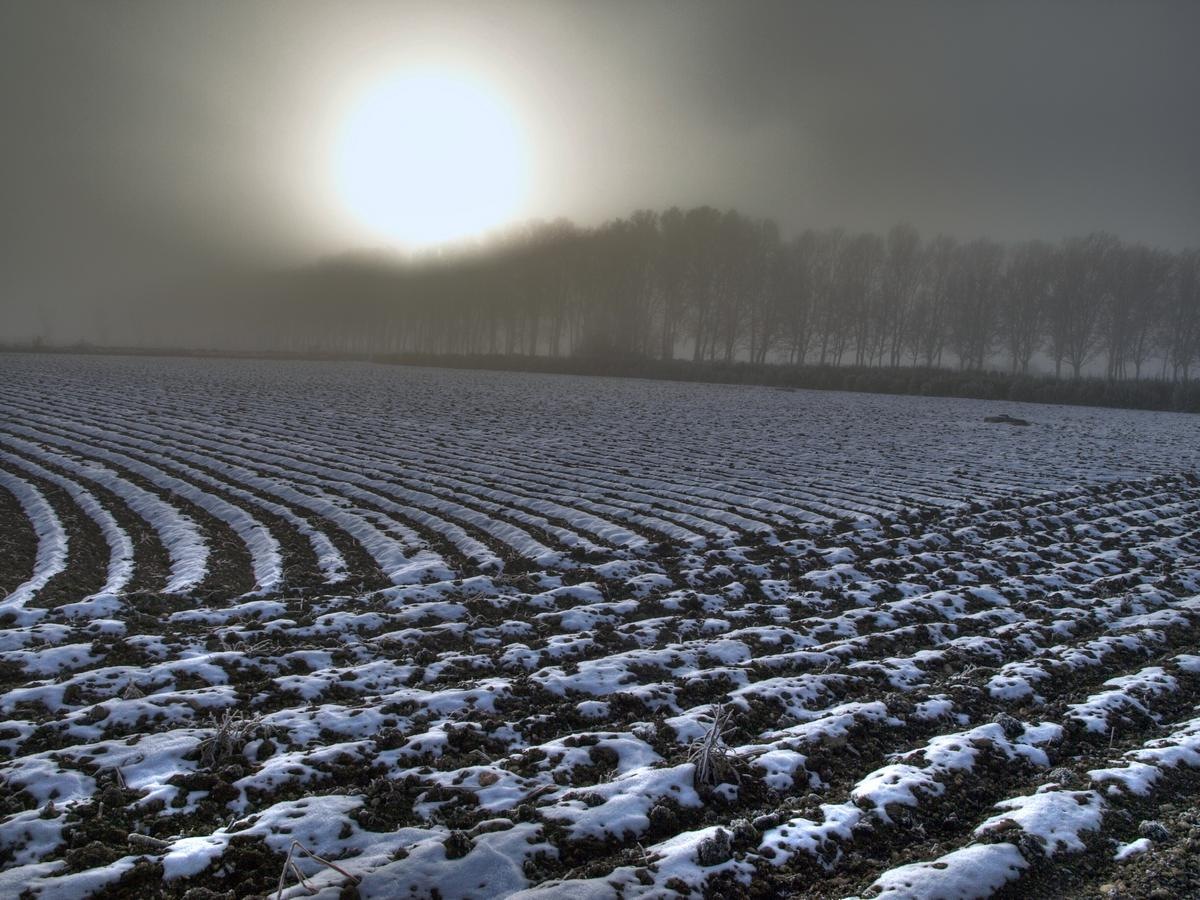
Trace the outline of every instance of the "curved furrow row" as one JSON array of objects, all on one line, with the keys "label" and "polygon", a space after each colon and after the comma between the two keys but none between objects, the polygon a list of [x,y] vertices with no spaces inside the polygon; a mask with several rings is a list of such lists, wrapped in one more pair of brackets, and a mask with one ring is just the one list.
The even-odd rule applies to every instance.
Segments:
[{"label": "curved furrow row", "polygon": [[153,529],[170,555],[171,567],[169,581],[162,589],[165,594],[184,594],[198,586],[207,576],[209,549],[194,521],[186,515],[151,492],[130,482],[109,467],[6,433],[3,439],[8,448],[40,463],[47,463],[70,474],[85,484],[94,482],[118,497]]},{"label": "curved furrow row", "polygon": [[[554,562],[554,553],[520,529],[488,517],[461,504],[419,491],[408,491],[399,486],[360,474],[337,464],[335,455],[331,455],[333,466],[316,461],[327,457],[323,454],[309,453],[305,460],[291,459],[290,448],[283,442],[247,441],[227,445],[217,440],[208,440],[206,446],[221,447],[226,453],[220,458],[272,467],[289,481],[302,480],[310,484],[331,486],[340,494],[381,508],[386,512],[442,535],[480,568],[502,569],[502,561],[482,543],[472,537],[461,527],[443,519],[440,514],[449,515],[489,535],[495,540],[527,558],[546,564]],[[409,531],[410,544],[417,545],[424,543]],[[167,477],[173,485],[179,480]],[[180,492],[191,490],[183,485]]]},{"label": "curved furrow row", "polygon": [[[351,533],[364,538],[382,568],[407,581],[413,575],[414,565],[401,548],[389,545],[390,539],[381,539],[369,529],[365,533],[360,524],[340,514],[327,503],[319,503],[314,510],[311,499],[299,502],[300,508],[311,509],[324,518],[331,518]],[[137,426],[124,421],[121,434],[114,434],[94,425],[78,424],[55,424],[42,416],[41,420],[60,433],[74,432],[95,442],[111,445],[123,452],[134,450],[142,452],[157,445],[151,442],[141,442],[131,437],[131,432],[138,432]],[[307,524],[304,517],[297,516],[284,505],[277,509],[253,494],[242,491],[249,503],[298,523],[298,529],[309,534],[315,551],[325,567],[336,577],[340,563],[340,556],[330,542]],[[204,455],[191,455],[187,460],[200,466],[221,467],[217,460]],[[421,546],[421,540],[413,533],[403,529],[403,539],[408,547]],[[241,488],[236,483],[221,487],[222,491],[238,492]],[[22,410],[26,418],[38,419],[36,411],[28,408]],[[416,566],[437,565],[437,560],[419,559]],[[261,491],[266,482],[259,480],[251,486]],[[292,499],[296,499],[296,493],[284,490]],[[418,553],[423,558],[427,553]]]},{"label": "curved furrow row", "polygon": [[[858,480],[857,485],[854,485],[848,486],[847,490],[853,490],[857,486],[857,490],[862,494],[862,481]],[[385,439],[382,443],[386,443]]]},{"label": "curved furrow row", "polygon": [[[467,488],[455,491],[450,495],[462,498],[481,498],[495,501],[494,509],[523,524],[547,530],[568,547],[583,545],[590,549],[595,546],[579,533],[589,533],[608,543],[616,543],[627,546],[643,546],[645,539],[617,526],[575,509],[552,502],[540,500],[534,496],[514,494],[510,491],[490,491],[464,479],[455,479]],[[181,427],[173,432],[163,432],[160,440],[166,445],[178,445],[176,434],[194,438],[196,446],[219,448],[226,445],[202,442],[217,430],[203,434]],[[386,457],[381,460],[361,459],[359,464],[374,471],[389,472],[401,477],[410,475],[412,470],[387,464]],[[526,515],[512,506],[523,507],[544,515],[543,521]],[[423,477],[435,485],[439,484],[436,474],[423,473]],[[553,519],[559,519],[569,525],[570,529],[561,529],[553,524]],[[337,458],[344,461],[353,458],[353,453],[340,453]],[[276,445],[265,444],[260,446],[272,451]],[[289,446],[296,446],[298,442],[292,441]],[[506,482],[511,489],[514,483]]]},{"label": "curved furrow row", "polygon": [[[280,588],[283,563],[280,545],[267,525],[253,518],[243,508],[249,507],[277,520],[303,537],[310,547],[325,584],[335,584],[347,579],[346,562],[325,533],[284,505],[273,502],[193,466],[172,459],[160,452],[162,446],[133,438],[125,428],[119,437],[82,423],[64,426],[27,414],[27,421],[35,421],[43,431],[32,429],[26,434],[52,434],[71,439],[72,435],[84,439],[84,444],[65,445],[77,449],[84,445],[103,454],[114,450],[105,457],[215,515],[231,527],[245,543],[253,561],[258,592],[267,593]],[[237,504],[224,501],[223,496],[231,497]]]},{"label": "curved furrow row", "polygon": [[[554,493],[549,495],[551,500],[575,507],[593,520],[597,514],[608,514],[622,521],[658,532],[670,540],[699,541],[703,539],[688,527],[698,525],[723,537],[728,537],[731,533],[719,523],[676,511],[680,504],[662,505],[671,502],[662,497],[657,498],[659,508],[652,508],[644,499],[640,502],[620,502],[629,499],[616,489],[616,482],[606,488],[598,487],[593,481],[582,482],[550,474],[544,479],[554,486]],[[273,439],[260,441],[257,445],[273,452],[284,443],[293,444],[294,440]],[[305,449],[310,453],[321,454],[326,445],[317,441],[308,443]],[[524,486],[520,480],[506,477],[505,483],[511,487]],[[345,454],[331,454],[325,449],[325,458],[341,460]],[[460,457],[464,470],[471,464],[470,457]]]},{"label": "curved furrow row", "polygon": [[78,482],[28,459],[0,449],[0,461],[9,466],[23,470],[39,478],[57,485],[65,490],[73,500],[100,528],[109,549],[109,558],[104,585],[98,593],[108,595],[121,593],[132,579],[134,570],[134,549],[129,534],[123,529],[109,510],[97,499],[96,495]]},{"label": "curved furrow row", "polygon": [[[287,441],[289,442],[283,442],[285,443],[292,444],[299,443],[294,439],[290,440]],[[108,415],[104,415],[104,418],[108,419]],[[274,446],[272,446],[271,450],[273,451],[275,450]],[[487,562],[491,562],[491,560],[485,560],[485,564]],[[503,526],[499,526],[502,527],[503,529]],[[540,551],[543,552],[545,551]]]},{"label": "curved furrow row", "polygon": [[[441,563],[429,553],[418,551],[414,559],[409,558],[406,548],[419,547],[423,544],[415,533],[403,529],[401,535],[403,543],[399,544],[359,518],[342,510],[337,501],[331,503],[320,490],[302,492],[292,489],[286,481],[279,483],[256,477],[246,469],[249,478],[241,481],[256,492],[254,501],[246,500],[254,505],[261,499],[258,495],[279,495],[285,502],[310,511],[341,528],[361,543],[388,575],[406,582],[431,568],[438,569]],[[336,577],[339,570],[340,556],[327,540],[286,506],[278,506],[280,516],[303,524],[323,565]],[[145,450],[130,438],[111,435],[105,436],[93,426],[75,425],[69,428],[58,426],[60,432],[73,431],[91,440],[128,450]],[[218,458],[193,454],[187,461],[218,470],[224,469]],[[236,479],[232,482],[222,482],[221,490],[235,493],[241,489]],[[275,510],[267,500],[261,507],[274,514]],[[184,488],[190,492],[197,492],[198,488]],[[184,484],[177,477],[172,483]],[[233,466],[229,471],[236,472],[239,467]],[[129,457],[124,451],[119,456]]]},{"label": "curved furrow row", "polygon": [[[522,474],[533,475],[538,474],[512,465],[501,468],[499,463],[490,460],[495,457],[494,448],[485,441],[474,441],[468,436],[457,439],[451,451],[422,435],[414,435],[408,442],[408,452],[421,454],[420,463],[406,470],[414,477],[423,477],[430,468],[451,472],[474,471],[485,466],[508,482],[519,482]],[[336,445],[342,453],[359,452],[369,463],[388,465],[389,457],[381,452],[378,442],[347,436],[339,436],[328,429],[316,425],[298,429],[305,436],[309,449],[321,450]],[[674,508],[698,518],[714,517],[708,527],[721,523],[754,529],[765,527],[763,522],[747,520],[720,509],[695,506],[696,496],[707,496],[702,489],[696,495],[678,494],[682,498],[693,500],[691,504],[677,504]],[[619,490],[640,482],[635,476],[624,480],[614,479],[602,482],[579,483],[569,487],[574,490]],[[565,486],[560,479],[564,475],[554,465],[540,466],[537,471],[546,473],[545,484],[560,492]],[[670,499],[672,492],[669,485],[651,482],[646,485],[653,489],[652,502],[660,502]],[[290,438],[298,430],[288,428]]]},{"label": "curved furrow row", "polygon": [[0,600],[0,615],[20,626],[31,624],[43,617],[44,612],[27,608],[29,601],[58,574],[66,569],[68,558],[68,544],[66,532],[50,504],[37,488],[0,464],[0,487],[16,498],[36,534],[37,545],[30,576]]},{"label": "curved furrow row", "polygon": [[[614,478],[606,484],[618,487],[628,484],[642,484],[655,493],[668,497],[674,494],[682,498],[703,497],[731,503],[733,507],[748,511],[759,508],[768,501],[761,499],[762,492],[768,488],[761,484],[748,486],[753,490],[757,490],[760,496],[756,498],[753,494],[748,493],[743,496],[732,496],[726,493],[714,490],[705,484],[694,484],[672,488],[670,483],[659,480],[640,479],[635,475],[631,478],[625,474],[626,481],[619,480],[622,476],[614,472]],[[845,514],[848,509],[857,510],[864,514],[877,515],[883,512],[885,508],[877,506],[858,507],[848,489],[845,494],[851,499],[848,507],[838,508],[822,503],[820,495],[815,493],[806,496],[807,501],[822,511],[817,518],[824,519]],[[803,519],[812,515],[806,509],[777,505],[777,512]],[[743,520],[738,526],[753,529],[763,526],[763,522],[747,525]],[[419,447],[419,439],[409,438],[405,443]],[[294,423],[286,423],[289,431],[296,429]],[[595,461],[584,456],[584,464]],[[717,510],[717,516],[723,515]],[[692,504],[693,509],[700,510]]]},{"label": "curved furrow row", "polygon": [[95,443],[76,440],[65,435],[66,429],[34,428],[15,424],[7,426],[6,437],[16,433],[27,439],[63,448],[90,464],[97,460],[123,471],[134,473],[161,490],[201,509],[227,525],[242,542],[251,558],[255,593],[271,593],[279,588],[282,577],[282,563],[278,541],[264,525],[241,508],[186,481],[123,453],[107,450]]}]

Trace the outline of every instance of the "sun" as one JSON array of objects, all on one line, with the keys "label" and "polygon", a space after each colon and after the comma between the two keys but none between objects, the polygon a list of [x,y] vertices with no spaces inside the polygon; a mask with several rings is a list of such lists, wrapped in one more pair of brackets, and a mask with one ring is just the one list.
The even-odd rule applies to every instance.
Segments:
[{"label": "sun", "polygon": [[375,86],[358,101],[344,122],[337,142],[334,167],[337,191],[348,211],[377,236],[414,248],[467,238],[511,221],[519,213],[527,191],[528,169],[526,149],[516,119],[502,99],[482,84],[460,74],[426,71],[399,74]]}]

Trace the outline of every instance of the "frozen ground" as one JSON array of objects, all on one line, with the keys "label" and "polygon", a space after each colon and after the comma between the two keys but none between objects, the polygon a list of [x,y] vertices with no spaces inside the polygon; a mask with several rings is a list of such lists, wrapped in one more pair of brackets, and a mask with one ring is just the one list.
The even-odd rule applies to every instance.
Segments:
[{"label": "frozen ground", "polygon": [[[0,356],[0,896],[274,896],[288,851],[299,841],[283,895],[337,897],[861,896],[866,897],[1086,896],[1153,882],[1182,895],[1199,890],[1200,820],[1187,814],[1200,796],[1200,416],[481,372],[289,363]],[[1027,428],[983,422],[999,411],[1031,420]]]}]

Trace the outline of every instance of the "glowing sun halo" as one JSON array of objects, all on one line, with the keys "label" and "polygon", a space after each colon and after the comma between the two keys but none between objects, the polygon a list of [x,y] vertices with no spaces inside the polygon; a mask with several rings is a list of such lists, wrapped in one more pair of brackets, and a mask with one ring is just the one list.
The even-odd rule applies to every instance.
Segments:
[{"label": "glowing sun halo", "polygon": [[350,212],[377,235],[411,246],[425,246],[470,236],[510,221],[519,211],[526,192],[527,162],[521,134],[513,117],[502,101],[481,85],[466,78],[443,72],[403,74],[384,82],[363,97],[344,122],[336,150],[335,173],[337,190]]}]

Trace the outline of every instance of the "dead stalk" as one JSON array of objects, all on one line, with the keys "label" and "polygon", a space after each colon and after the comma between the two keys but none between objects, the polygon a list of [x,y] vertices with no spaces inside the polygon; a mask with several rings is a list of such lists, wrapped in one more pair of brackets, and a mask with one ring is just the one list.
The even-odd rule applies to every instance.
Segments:
[{"label": "dead stalk", "polygon": [[362,881],[359,877],[348,872],[339,866],[316,854],[297,840],[293,840],[283,867],[277,887],[276,900],[281,900],[285,889],[289,870],[293,873],[298,884],[311,895],[317,893],[317,888],[313,887],[301,870],[294,858],[297,851],[318,863],[336,871],[356,885]]},{"label": "dead stalk", "polygon": [[715,704],[712,708],[712,724],[704,737],[696,741],[689,756],[689,761],[695,765],[695,780],[698,785],[716,786],[724,781],[727,776],[731,776],[736,783],[741,784],[740,777],[734,762],[735,756],[725,741],[724,735],[732,723],[733,710],[721,704]]}]

